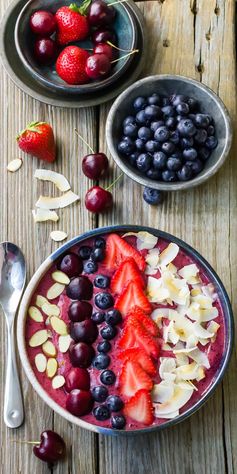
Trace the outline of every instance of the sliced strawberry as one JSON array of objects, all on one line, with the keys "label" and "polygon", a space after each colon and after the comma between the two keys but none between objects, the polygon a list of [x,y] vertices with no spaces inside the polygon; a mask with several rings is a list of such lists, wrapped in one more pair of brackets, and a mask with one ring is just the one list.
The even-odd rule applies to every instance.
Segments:
[{"label": "sliced strawberry", "polygon": [[154,357],[156,360],[159,354],[159,349],[158,340],[157,340],[150,335],[150,334],[146,329],[140,322],[140,321],[133,316],[130,316],[126,321],[126,328],[129,327],[131,328],[130,332],[134,335],[135,340],[135,344],[133,345],[140,347],[145,350],[148,355]]},{"label": "sliced strawberry", "polygon": [[125,404],[124,410],[124,414],[132,419],[137,422],[139,422],[145,425],[149,425],[152,424],[154,418],[153,413],[153,409],[151,397],[150,393],[146,389],[141,389],[127,402]]},{"label": "sliced strawberry", "polygon": [[125,239],[121,238],[118,234],[110,234],[106,242],[106,253],[104,263],[106,267],[110,269],[119,266],[125,259],[130,257],[134,259],[138,266],[141,271],[145,271],[146,264],[145,260],[141,254],[134,247],[127,243]]},{"label": "sliced strawberry", "polygon": [[127,258],[122,262],[112,278],[110,287],[112,291],[117,294],[120,294],[130,281],[137,282],[141,287],[145,287],[144,281],[137,265],[133,258]]},{"label": "sliced strawberry", "polygon": [[134,307],[127,315],[126,317],[127,319],[131,316],[135,317],[136,319],[140,321],[140,322],[151,335],[155,337],[158,336],[159,331],[158,328],[157,324],[146,314],[138,307]]},{"label": "sliced strawberry", "polygon": [[131,326],[126,326],[123,331],[122,336],[119,341],[118,344],[119,347],[123,349],[125,349],[133,347],[135,345],[136,345],[135,335],[133,330]]},{"label": "sliced strawberry", "polygon": [[119,310],[124,317],[133,307],[137,306],[142,309],[146,313],[150,313],[152,309],[151,305],[144,293],[141,285],[135,282],[131,281],[128,285],[123,291],[116,299],[114,307]]},{"label": "sliced strawberry", "polygon": [[130,397],[134,395],[137,391],[141,389],[152,390],[153,384],[152,380],[148,374],[146,373],[138,362],[127,360],[123,365],[119,381],[119,384],[122,395],[126,397]]},{"label": "sliced strawberry", "polygon": [[135,348],[130,348],[123,351],[117,357],[123,361],[127,361],[128,360],[138,362],[141,366],[151,377],[155,377],[156,373],[156,367],[153,361],[152,360],[145,351],[145,350],[141,348],[137,348],[133,347]]}]

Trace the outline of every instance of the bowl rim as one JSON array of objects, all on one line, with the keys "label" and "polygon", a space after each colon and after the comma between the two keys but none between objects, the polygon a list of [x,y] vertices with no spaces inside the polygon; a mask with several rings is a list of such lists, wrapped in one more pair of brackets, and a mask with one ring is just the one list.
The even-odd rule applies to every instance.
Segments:
[{"label": "bowl rim", "polygon": [[[133,54],[127,57],[122,67],[120,68],[113,74],[100,81],[90,82],[86,84],[78,85],[63,84],[58,84],[46,78],[32,67],[30,63],[27,60],[20,44],[19,26],[23,16],[31,3],[36,0],[28,0],[21,10],[16,20],[14,31],[14,39],[17,52],[20,59],[26,69],[34,78],[39,80],[43,85],[49,89],[53,89],[59,92],[69,93],[74,94],[79,93],[77,94],[89,93],[95,91],[101,91],[105,86],[110,86],[122,76],[127,70],[133,59]],[[136,21],[133,15],[131,5],[124,3],[120,4],[125,11],[129,19],[132,29],[132,49],[135,49],[135,45],[137,40],[137,28]],[[65,47],[70,46],[70,44],[63,46]]]},{"label": "bowl rim", "polygon": [[[162,74],[158,75],[150,75],[135,82],[119,95],[114,102],[111,107],[107,117],[105,134],[108,147],[113,159],[122,171],[133,180],[142,185],[165,191],[176,191],[189,189],[201,185],[209,179],[221,168],[228,156],[232,144],[233,132],[231,119],[228,111],[222,100],[218,96],[210,87],[198,81],[187,76],[167,74]],[[112,125],[116,118],[117,110],[122,104],[133,90],[146,83],[152,82],[161,80],[182,80],[182,81],[200,89],[210,97],[217,105],[221,111],[225,124],[226,132],[226,136],[224,148],[218,159],[202,176],[198,175],[193,179],[189,181],[182,182],[166,183],[149,179],[140,175],[134,170],[128,168],[118,153],[114,141],[112,129]]]},{"label": "bowl rim", "polygon": [[[193,248],[182,240],[169,233],[153,228],[145,226],[131,225],[117,225],[98,228],[86,232],[72,239],[64,244],[52,253],[39,267],[34,274],[27,286],[20,304],[17,320],[17,339],[18,349],[22,365],[26,375],[37,393],[49,407],[68,421],[78,426],[100,434],[113,435],[131,435],[157,431],[173,426],[183,421],[194,413],[207,401],[223,378],[225,372],[229,363],[234,341],[234,319],[231,304],[228,295],[222,282],[210,264]],[[28,358],[26,347],[24,334],[25,322],[27,315],[26,310],[37,285],[45,273],[56,259],[71,247],[89,238],[113,232],[126,232],[130,231],[137,232],[142,230],[150,232],[162,239],[173,242],[180,246],[183,250],[191,255],[205,270],[211,277],[220,291],[223,298],[222,304],[225,308],[226,333],[225,339],[226,349],[217,375],[213,383],[207,390],[203,397],[185,412],[174,419],[165,422],[160,425],[128,431],[118,430],[103,427],[89,423],[71,414],[59,405],[51,398],[38,381],[34,373]]]}]

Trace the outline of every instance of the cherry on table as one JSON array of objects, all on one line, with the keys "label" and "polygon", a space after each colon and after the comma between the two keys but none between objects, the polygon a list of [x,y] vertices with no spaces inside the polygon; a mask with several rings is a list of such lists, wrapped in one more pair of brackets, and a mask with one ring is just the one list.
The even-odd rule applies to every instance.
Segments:
[{"label": "cherry on table", "polygon": [[50,464],[54,464],[55,462],[64,458],[66,454],[66,446],[64,441],[60,435],[55,432],[50,430],[47,430],[41,433],[40,440],[39,444],[34,446],[33,449],[34,454],[41,460]]},{"label": "cherry on table", "polygon": [[108,191],[99,186],[92,186],[94,187],[90,188],[86,194],[85,199],[85,205],[87,209],[91,212],[96,213],[101,213],[108,209],[112,206],[113,202],[113,198],[112,194]]},{"label": "cherry on table", "polygon": [[100,152],[96,153],[95,152],[92,148],[78,132],[75,128],[75,131],[79,138],[86,144],[89,149],[91,153],[85,156],[82,161],[82,170],[83,172],[88,178],[97,180],[101,178],[106,172],[109,166],[109,162],[107,156],[103,153]]},{"label": "cherry on table", "polygon": [[82,416],[87,414],[92,410],[93,404],[93,399],[91,394],[90,391],[81,390],[77,389],[75,389],[71,391],[67,397],[66,403],[66,407],[69,412],[76,416]]},{"label": "cherry on table", "polygon": [[43,10],[38,10],[31,15],[30,20],[30,27],[33,33],[42,37],[50,37],[56,30],[56,21],[54,16],[51,12]]},{"label": "cherry on table", "polygon": [[86,66],[85,70],[87,75],[92,79],[100,79],[107,76],[111,69],[111,62],[107,55],[105,54],[93,54],[87,59]]},{"label": "cherry on table", "polygon": [[95,0],[91,5],[88,14],[88,20],[90,25],[93,26],[102,26],[110,24],[114,21],[116,13],[115,9],[111,6],[107,5],[103,0]]},{"label": "cherry on table", "polygon": [[34,49],[34,56],[36,60],[39,64],[45,65],[49,65],[53,62],[55,58],[57,53],[57,49],[55,41],[54,41],[50,38],[40,38],[35,42]]}]

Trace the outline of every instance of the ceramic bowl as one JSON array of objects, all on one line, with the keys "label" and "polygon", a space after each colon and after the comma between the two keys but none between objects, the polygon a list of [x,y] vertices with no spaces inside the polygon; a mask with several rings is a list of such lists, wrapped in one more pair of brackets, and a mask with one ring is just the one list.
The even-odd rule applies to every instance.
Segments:
[{"label": "ceramic bowl", "polygon": [[[176,75],[157,75],[144,78],[133,84],[116,99],[111,108],[107,119],[106,128],[106,137],[108,146],[113,158],[123,172],[135,181],[145,186],[166,191],[172,191],[183,190],[194,187],[203,183],[213,176],[223,164],[229,153],[232,141],[232,130],[230,116],[225,106],[218,96],[209,88],[203,84],[190,78]],[[218,140],[218,145],[209,158],[206,163],[203,171],[190,181],[166,183],[164,182],[150,179],[130,165],[126,157],[118,152],[117,147],[118,143],[121,138],[122,123],[126,116],[131,115],[133,100],[139,96],[149,96],[156,92],[162,95],[182,94],[190,96],[198,100],[200,104],[200,112],[212,115],[215,121],[216,133]]]},{"label": "ceramic bowl", "polygon": [[[55,3],[51,3],[49,8],[48,0],[29,0],[21,10],[16,22],[15,29],[15,43],[18,54],[24,66],[35,79],[39,81],[46,87],[55,92],[59,92],[65,94],[86,94],[103,91],[124,76],[134,58],[133,54],[115,63],[110,75],[104,79],[99,81],[92,81],[87,84],[79,85],[70,85],[65,83],[57,74],[55,68],[55,63],[51,66],[40,66],[35,60],[33,53],[33,49],[35,37],[31,31],[29,21],[32,14],[39,9],[48,10],[54,13],[62,6],[71,4],[71,0],[59,0]],[[136,20],[130,8],[124,3],[119,3],[113,7],[116,9],[116,18],[114,24],[114,28],[118,41],[118,47],[125,50],[131,50],[136,49],[138,38],[138,33]],[[94,47],[89,39],[88,40],[72,43],[86,49]],[[118,59],[127,54],[123,52],[118,52]],[[83,0],[79,0],[78,2],[79,6]]]},{"label": "ceramic bowl", "polygon": [[[222,379],[227,368],[230,357],[233,344],[234,331],[233,326],[233,315],[229,299],[225,289],[219,278],[213,269],[199,253],[184,242],[170,234],[152,228],[128,225],[114,226],[97,229],[88,232],[64,244],[43,262],[30,281],[23,296],[18,315],[17,332],[18,348],[22,364],[26,374],[34,389],[47,404],[51,408],[67,420],[79,426],[98,433],[113,435],[127,435],[140,434],[152,431],[157,431],[174,425],[182,421],[191,415],[203,405],[212,394]],[[202,397],[183,413],[172,420],[165,421],[162,425],[128,431],[121,431],[103,427],[92,424],[74,416],[60,406],[50,397],[37,380],[28,358],[25,339],[25,330],[27,311],[33,294],[42,278],[56,260],[72,247],[88,239],[100,235],[105,235],[112,232],[137,232],[139,231],[146,231],[169,242],[173,242],[179,245],[180,249],[190,256],[204,272],[208,278],[214,285],[222,307],[225,324],[225,336],[223,356],[220,364],[216,370],[212,384],[207,388]]]}]

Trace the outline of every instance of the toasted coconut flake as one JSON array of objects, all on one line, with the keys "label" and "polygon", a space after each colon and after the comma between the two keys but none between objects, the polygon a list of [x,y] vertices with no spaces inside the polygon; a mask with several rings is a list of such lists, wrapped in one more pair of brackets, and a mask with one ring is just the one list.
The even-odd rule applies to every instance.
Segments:
[{"label": "toasted coconut flake", "polygon": [[157,317],[158,319],[163,318],[167,318],[169,314],[169,308],[158,308],[154,310],[151,314],[151,318],[156,321]]},{"label": "toasted coconut flake", "polygon": [[45,329],[37,331],[33,334],[29,341],[29,346],[32,347],[36,347],[40,346],[45,342],[46,342],[49,336],[49,335],[46,329]]},{"label": "toasted coconut flake", "polygon": [[28,308],[28,313],[30,317],[30,318],[36,322],[43,322],[43,316],[37,307],[33,306],[32,306]]},{"label": "toasted coconut flake", "polygon": [[179,305],[186,305],[189,299],[190,295],[189,287],[186,283],[186,281],[178,278],[174,278],[176,277],[168,271],[167,270],[162,273],[162,279],[163,287],[168,290],[169,294],[169,298],[175,303]]},{"label": "toasted coconut flake", "polygon": [[211,309],[212,307],[212,299],[209,297],[202,294],[200,295],[198,295],[192,298],[192,301],[198,304],[199,304],[200,308],[203,309]]},{"label": "toasted coconut flake", "polygon": [[194,302],[192,302],[187,310],[187,316],[194,321],[198,321],[198,323],[201,319],[201,314],[200,305],[198,303]]},{"label": "toasted coconut flake", "polygon": [[59,197],[56,197],[40,196],[36,204],[36,207],[43,209],[57,209],[64,208],[79,200],[79,196],[72,192],[73,191],[69,191]]},{"label": "toasted coconut flake", "polygon": [[159,260],[159,265],[161,266],[165,266],[172,262],[175,259],[179,252],[179,247],[178,245],[174,243],[170,243],[163,252],[161,252]]},{"label": "toasted coconut flake", "polygon": [[164,414],[164,415],[159,412],[159,408],[155,408],[160,406],[158,404],[154,404],[154,413],[155,417],[157,417],[161,419],[172,419],[176,418],[179,414],[179,410],[177,410],[171,413],[168,413]]},{"label": "toasted coconut flake", "polygon": [[62,294],[66,286],[59,283],[55,283],[48,289],[47,296],[48,300],[52,300],[56,298]]},{"label": "toasted coconut flake", "polygon": [[148,279],[147,290],[147,294],[148,298],[151,302],[155,302],[159,303],[164,302],[169,295],[169,293],[167,289],[161,287],[162,281],[163,280],[159,279],[149,276]]},{"label": "toasted coconut flake", "polygon": [[60,219],[55,211],[51,211],[47,209],[41,209],[39,208],[35,211],[36,210],[32,210],[33,218],[35,223],[50,221],[56,222]]},{"label": "toasted coconut flake", "polygon": [[206,339],[210,338],[214,336],[214,333],[212,333],[207,330],[197,322],[195,322],[194,324],[193,322],[193,327],[194,333],[197,337],[202,339]]},{"label": "toasted coconut flake", "polygon": [[170,263],[169,263],[167,267],[167,270],[173,274],[176,274],[177,272],[177,268],[174,264]]},{"label": "toasted coconut flake", "polygon": [[205,309],[201,310],[201,322],[207,322],[211,320],[216,319],[218,316],[219,315],[218,310],[216,307],[213,307],[209,309]]},{"label": "toasted coconut flake", "polygon": [[59,316],[60,314],[60,308],[56,305],[52,304],[48,302],[45,302],[42,307],[42,311],[48,316]]},{"label": "toasted coconut flake", "polygon": [[201,289],[199,288],[193,288],[190,293],[191,296],[193,297],[201,294]]},{"label": "toasted coconut flake", "polygon": [[186,390],[182,388],[177,385],[175,385],[173,396],[172,395],[171,399],[164,403],[158,404],[155,409],[156,415],[159,419],[159,415],[166,415],[166,417],[169,413],[176,412],[181,408],[188,402],[191,397],[193,393],[193,388],[191,391],[190,389]]},{"label": "toasted coconut flake", "polygon": [[62,375],[59,375],[55,376],[52,380],[52,388],[55,389],[61,388],[65,383],[65,379]]},{"label": "toasted coconut flake", "polygon": [[158,267],[159,255],[158,253],[148,253],[146,257],[146,262],[148,265],[149,266],[155,269],[159,268]]},{"label": "toasted coconut flake", "polygon": [[71,338],[70,335],[61,335],[58,340],[59,348],[60,352],[62,353],[66,353],[68,350],[71,342]]},{"label": "toasted coconut flake", "polygon": [[208,324],[207,329],[210,333],[212,333],[216,334],[220,327],[220,324],[219,324],[214,321],[212,321]]},{"label": "toasted coconut flake", "polygon": [[43,305],[48,302],[46,298],[45,297],[41,295],[37,295],[36,298],[36,299],[35,303],[37,307],[42,308]]},{"label": "toasted coconut flake", "polygon": [[64,192],[69,190],[72,188],[71,187],[67,179],[62,174],[46,169],[36,169],[34,177],[41,180],[45,181],[49,181],[56,185],[60,191]]},{"label": "toasted coconut flake", "polygon": [[152,267],[149,265],[147,265],[145,269],[145,274],[148,275],[153,275],[157,274],[158,269],[154,267]]},{"label": "toasted coconut flake", "polygon": [[198,373],[199,367],[198,365],[195,361],[189,364],[180,366],[181,367],[177,367],[176,371],[178,376],[181,380],[192,380],[197,379],[199,371]]},{"label": "toasted coconut flake", "polygon": [[67,326],[65,322],[61,319],[55,316],[52,316],[50,320],[51,325],[55,332],[60,335],[67,335],[68,331],[67,330]]},{"label": "toasted coconut flake", "polygon": [[46,373],[49,378],[53,378],[57,371],[58,365],[58,364],[55,358],[49,358],[47,362]]},{"label": "toasted coconut flake", "polygon": [[189,354],[189,357],[193,360],[200,366],[202,366],[208,369],[210,368],[210,365],[209,360],[206,353],[202,351],[197,348]]},{"label": "toasted coconut flake", "polygon": [[193,329],[193,323],[187,318],[181,315],[180,314],[174,322],[174,327],[176,334],[178,334],[180,341],[186,342],[188,338],[192,335],[193,335],[194,330]]},{"label": "toasted coconut flake", "polygon": [[174,383],[172,382],[163,381],[158,384],[155,384],[152,391],[152,398],[153,402],[161,403],[165,403],[166,402],[172,398],[174,393]]},{"label": "toasted coconut flake", "polygon": [[199,367],[198,370],[198,376],[196,378],[197,381],[199,381],[203,379],[204,377],[205,379],[205,371],[203,367]]},{"label": "toasted coconut flake", "polygon": [[40,353],[38,353],[35,357],[35,365],[38,371],[38,372],[42,373],[45,372],[47,364],[47,360],[44,354]]},{"label": "toasted coconut flake", "polygon": [[161,357],[160,359],[160,363],[159,374],[162,380],[163,378],[164,380],[164,373],[171,373],[175,370],[176,366],[176,362],[175,358],[171,357],[167,357],[163,358]]},{"label": "toasted coconut flake", "polygon": [[197,389],[194,384],[190,381],[182,381],[177,383],[178,387],[182,388],[180,389],[189,390],[197,390]]},{"label": "toasted coconut flake", "polygon": [[52,231],[50,234],[50,238],[56,242],[59,242],[65,240],[68,236],[66,232],[62,231]]},{"label": "toasted coconut flake", "polygon": [[52,342],[48,340],[42,345],[42,349],[45,355],[49,357],[56,357],[56,348]]},{"label": "toasted coconut flake", "polygon": [[172,351],[172,349],[170,345],[166,343],[163,343],[162,348],[163,351]]},{"label": "toasted coconut flake", "polygon": [[197,345],[199,341],[197,337],[193,334],[194,335],[191,335],[187,338],[186,345],[187,348],[193,348]]},{"label": "toasted coconut flake", "polygon": [[179,367],[183,365],[188,365],[189,361],[189,359],[187,355],[182,352],[183,353],[176,352],[176,361],[177,367]]},{"label": "toasted coconut flake", "polygon": [[7,168],[8,171],[11,172],[16,172],[21,167],[23,163],[22,159],[18,158],[15,159],[8,163]]}]

